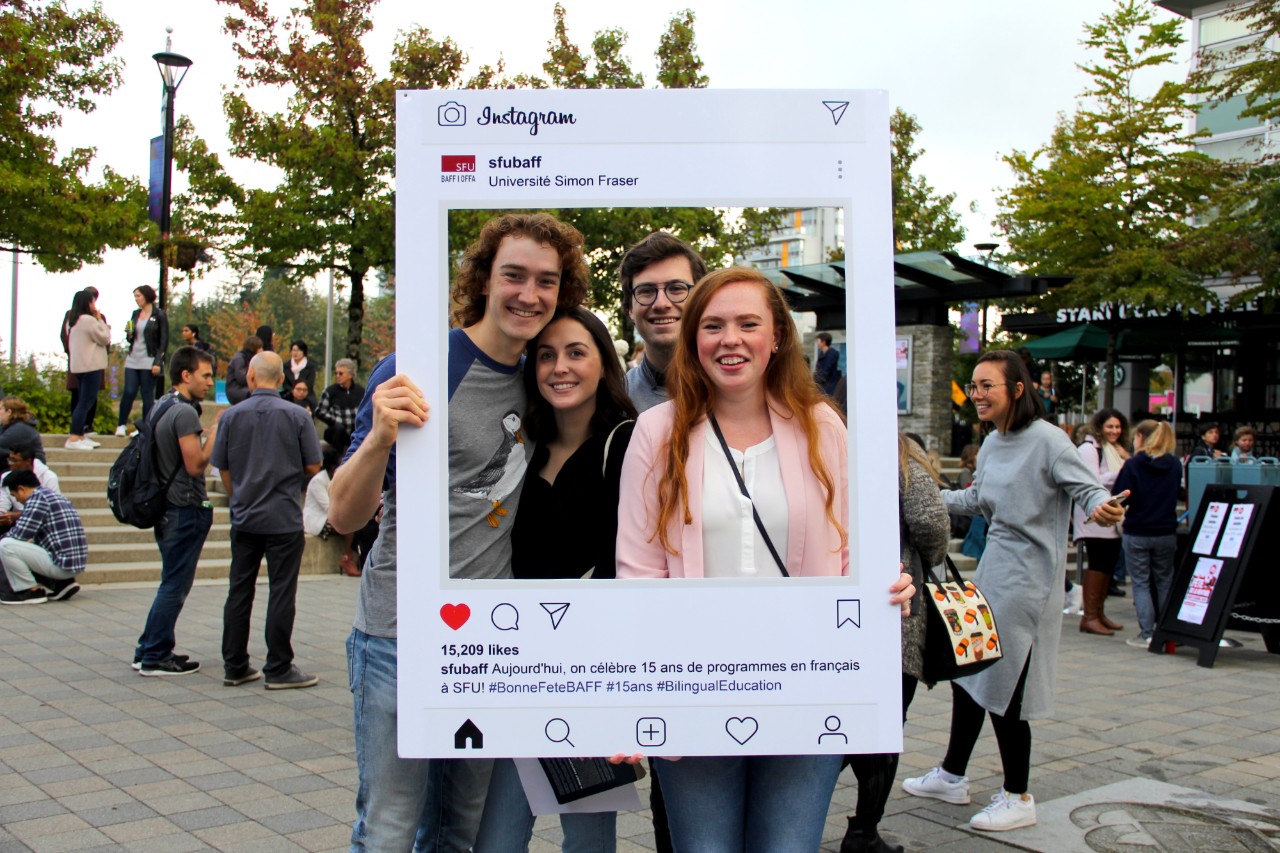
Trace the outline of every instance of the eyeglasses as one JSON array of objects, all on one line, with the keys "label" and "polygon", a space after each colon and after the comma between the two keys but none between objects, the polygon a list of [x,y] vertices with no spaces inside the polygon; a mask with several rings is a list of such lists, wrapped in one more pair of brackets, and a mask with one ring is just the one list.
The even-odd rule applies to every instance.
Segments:
[{"label": "eyeglasses", "polygon": [[967,396],[971,397],[975,397],[979,396],[984,397],[988,396],[995,387],[1007,387],[1010,383],[984,383],[980,385],[969,383],[962,387]]},{"label": "eyeglasses", "polygon": [[644,307],[654,304],[660,291],[664,292],[668,300],[675,305],[686,300],[692,288],[690,283],[680,280],[671,280],[658,285],[646,283],[638,285],[632,288],[632,295],[636,302]]}]

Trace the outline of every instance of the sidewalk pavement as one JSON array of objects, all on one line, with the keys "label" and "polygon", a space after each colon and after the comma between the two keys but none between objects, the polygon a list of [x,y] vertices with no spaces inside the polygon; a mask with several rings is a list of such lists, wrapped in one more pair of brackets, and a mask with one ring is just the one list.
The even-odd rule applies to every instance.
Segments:
[{"label": "sidewalk pavement", "polygon": [[[116,584],[86,588],[71,601],[0,609],[0,684],[0,851],[345,851],[354,814],[356,775],[344,646],[354,606],[357,581],[322,575],[300,582],[294,644],[299,665],[320,677],[320,686],[306,690],[264,691],[260,681],[232,689],[222,686],[219,654],[225,581],[197,584],[178,625],[179,648],[204,664],[200,674],[178,678],[141,678],[129,668],[133,647],[155,588],[150,585]],[[1043,825],[1055,799],[1134,779],[1171,783],[1263,807],[1280,827],[1280,657],[1267,654],[1258,635],[1238,633],[1243,649],[1222,651],[1213,670],[1198,668],[1191,652],[1159,657],[1124,645],[1125,632],[1110,639],[1080,635],[1068,616],[1063,634],[1055,719],[1033,723],[1032,791],[1040,804]],[[999,758],[988,726],[970,767],[974,805],[958,806],[907,797],[896,789],[881,831],[910,850],[985,851],[1044,848],[1022,830],[983,838],[959,828],[1000,786]],[[946,748],[951,696],[946,686],[918,694],[911,711],[899,781],[935,765]],[[848,771],[842,775],[829,815],[823,850],[836,852],[857,793]],[[619,853],[653,850],[648,813],[619,815]],[[1148,836],[1143,848],[1091,846],[1098,850],[1205,851],[1224,848]],[[558,851],[558,821],[540,818],[531,851]],[[1232,850],[1277,849],[1277,834],[1249,829],[1257,838]],[[260,661],[265,588],[255,615],[251,653]],[[1128,622],[1125,601],[1111,599],[1112,617]],[[1060,849],[1091,849],[1064,841]]]}]

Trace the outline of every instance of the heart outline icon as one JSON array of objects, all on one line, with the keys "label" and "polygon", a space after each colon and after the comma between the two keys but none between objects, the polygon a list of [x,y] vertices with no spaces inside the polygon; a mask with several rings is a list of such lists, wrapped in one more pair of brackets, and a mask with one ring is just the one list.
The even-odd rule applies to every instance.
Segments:
[{"label": "heart outline icon", "polygon": [[745,745],[758,732],[759,726],[758,721],[753,717],[747,716],[745,717],[730,717],[725,724],[725,729],[729,736],[740,745]]},{"label": "heart outline icon", "polygon": [[471,613],[469,606],[464,603],[456,604],[446,603],[440,609],[440,617],[448,627],[456,631],[459,629],[469,620]]}]

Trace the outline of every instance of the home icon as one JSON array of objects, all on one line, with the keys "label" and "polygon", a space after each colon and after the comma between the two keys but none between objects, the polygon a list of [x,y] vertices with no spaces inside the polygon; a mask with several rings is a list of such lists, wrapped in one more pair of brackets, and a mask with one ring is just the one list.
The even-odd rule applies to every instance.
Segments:
[{"label": "home icon", "polygon": [[455,749],[482,749],[484,737],[482,731],[468,718],[455,733],[454,738]]}]

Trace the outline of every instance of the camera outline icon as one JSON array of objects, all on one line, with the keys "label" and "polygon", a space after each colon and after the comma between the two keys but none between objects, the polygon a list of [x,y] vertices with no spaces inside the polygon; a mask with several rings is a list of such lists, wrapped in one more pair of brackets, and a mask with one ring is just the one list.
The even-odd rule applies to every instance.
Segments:
[{"label": "camera outline icon", "polygon": [[452,100],[443,104],[438,107],[438,124],[445,127],[458,126],[464,126],[467,121],[465,106]]}]

